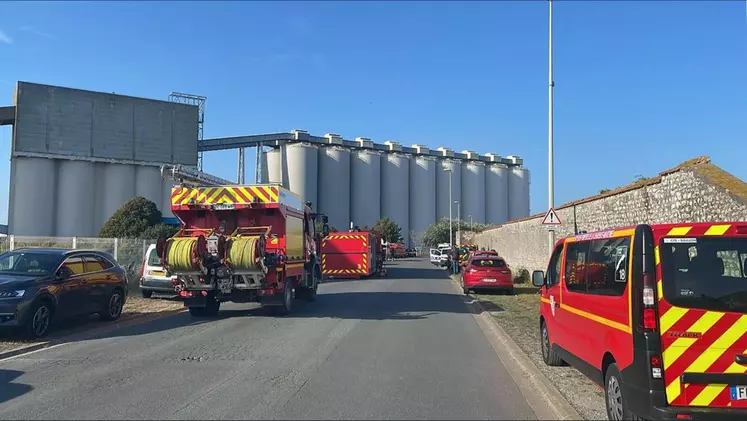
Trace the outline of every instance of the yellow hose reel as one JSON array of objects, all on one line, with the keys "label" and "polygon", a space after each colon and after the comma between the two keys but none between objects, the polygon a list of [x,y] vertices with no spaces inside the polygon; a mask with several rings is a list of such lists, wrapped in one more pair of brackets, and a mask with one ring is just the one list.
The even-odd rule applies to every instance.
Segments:
[{"label": "yellow hose reel", "polygon": [[164,257],[164,263],[168,271],[173,273],[199,271],[201,268],[201,261],[206,249],[206,241],[203,235],[192,237],[174,237],[170,238],[166,241]]},{"label": "yellow hose reel", "polygon": [[260,270],[264,267],[262,261],[265,251],[265,237],[262,233],[261,235],[243,236],[237,236],[228,238],[226,245],[225,261],[234,271]]}]

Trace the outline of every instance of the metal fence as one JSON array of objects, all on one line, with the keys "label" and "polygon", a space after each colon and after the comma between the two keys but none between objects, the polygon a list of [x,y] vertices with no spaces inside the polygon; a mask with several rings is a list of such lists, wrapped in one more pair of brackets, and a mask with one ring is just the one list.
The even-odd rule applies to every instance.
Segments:
[{"label": "metal fence", "polygon": [[136,279],[146,251],[149,245],[155,243],[156,240],[120,238],[63,237],[62,237],[40,237],[12,235],[0,238],[0,254],[12,250],[22,248],[33,248],[46,247],[76,249],[98,250],[110,253],[122,267],[126,269],[131,283]]}]

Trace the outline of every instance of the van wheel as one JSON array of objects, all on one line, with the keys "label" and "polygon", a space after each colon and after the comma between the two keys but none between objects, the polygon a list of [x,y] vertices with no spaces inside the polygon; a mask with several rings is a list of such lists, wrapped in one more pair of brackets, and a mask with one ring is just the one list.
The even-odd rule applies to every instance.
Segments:
[{"label": "van wheel", "polygon": [[620,374],[618,369],[616,363],[612,363],[608,367],[605,374],[605,397],[608,419],[613,420],[631,420],[638,421],[643,419],[630,412],[628,408],[622,392]]},{"label": "van wheel", "polygon": [[549,366],[563,366],[563,361],[554,351],[551,346],[549,339],[549,333],[545,322],[543,321],[541,325],[541,339],[542,355],[544,363]]}]

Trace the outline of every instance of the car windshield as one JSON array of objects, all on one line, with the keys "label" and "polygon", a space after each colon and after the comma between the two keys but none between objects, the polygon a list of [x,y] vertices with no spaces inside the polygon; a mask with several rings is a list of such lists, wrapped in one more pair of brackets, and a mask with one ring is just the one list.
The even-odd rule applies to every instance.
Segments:
[{"label": "car windshield", "polygon": [[476,267],[481,267],[492,268],[490,267],[498,268],[506,266],[505,262],[501,259],[481,258],[472,260],[472,265]]},{"label": "car windshield", "polygon": [[0,255],[0,274],[46,275],[55,270],[60,260],[60,256],[53,253],[31,252],[20,252],[10,252]]},{"label": "car windshield", "polygon": [[720,237],[716,238],[663,238],[660,248],[663,276],[663,286],[664,298],[674,306],[720,311],[747,313],[747,275],[745,268],[747,261],[747,238],[737,238]]}]

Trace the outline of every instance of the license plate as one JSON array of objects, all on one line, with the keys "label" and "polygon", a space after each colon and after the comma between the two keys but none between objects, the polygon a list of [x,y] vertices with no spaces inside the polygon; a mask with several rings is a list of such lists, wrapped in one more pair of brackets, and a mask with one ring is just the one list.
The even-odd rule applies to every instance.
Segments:
[{"label": "license plate", "polygon": [[747,400],[747,386],[733,386],[730,388],[731,396],[731,400]]},{"label": "license plate", "polygon": [[150,271],[149,274],[153,276],[165,276],[165,272],[163,271]]},{"label": "license plate", "polygon": [[481,281],[491,283],[497,282],[497,280],[493,278],[485,278]]}]

